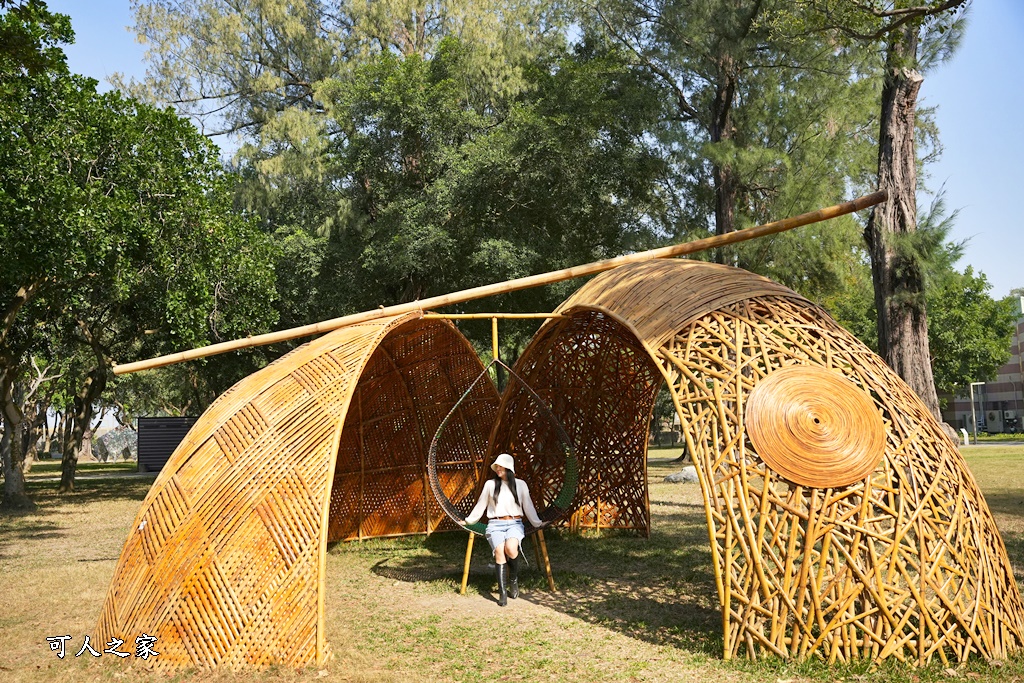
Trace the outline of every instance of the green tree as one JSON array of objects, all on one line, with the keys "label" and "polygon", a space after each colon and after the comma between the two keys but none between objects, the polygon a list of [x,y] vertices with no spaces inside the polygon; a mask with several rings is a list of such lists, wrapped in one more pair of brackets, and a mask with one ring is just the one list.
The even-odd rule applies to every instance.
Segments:
[{"label": "green tree", "polygon": [[[113,93],[97,95],[94,81],[55,70],[33,74],[25,69],[4,73],[5,98],[0,103],[0,253],[0,292],[4,306],[0,339],[0,366],[5,425],[14,437],[5,464],[5,501],[23,504],[24,419],[14,395],[31,359],[45,350],[44,341],[59,335],[65,348],[81,348],[82,373],[74,373],[73,443],[79,445],[108,377],[113,357],[130,357],[265,329],[272,319],[273,282],[270,246],[250,224],[229,212],[229,199],[215,148],[188,123],[169,110],[159,110]],[[72,488],[76,453],[66,453],[61,489]]]},{"label": "green tree", "polygon": [[[283,324],[299,324],[365,308],[616,254],[649,240],[660,220],[650,218],[661,210],[655,179],[665,170],[644,140],[657,102],[650,89],[603,49],[567,53],[564,34],[565,16],[560,2],[480,2],[344,4],[331,10],[316,2],[190,0],[186,2],[141,2],[136,5],[137,31],[152,45],[149,95],[178,105],[216,130],[237,131],[245,141],[235,158],[237,209],[260,217],[263,228],[279,243],[280,316]],[[552,306],[549,293],[512,299],[521,305]],[[564,102],[560,86],[572,90]]]},{"label": "green tree", "polygon": [[[929,361],[938,392],[956,394],[971,382],[992,379],[1009,357],[1016,316],[1012,297],[994,301],[989,292],[991,287],[983,273],[977,273],[969,266],[962,272],[955,267],[963,256],[963,244],[947,241],[958,212],[946,213],[944,195],[940,192],[928,210],[921,214],[916,232],[903,238],[900,248],[921,264],[927,309],[930,357]],[[841,324],[877,352],[878,348],[876,304],[869,263],[865,262],[857,271],[852,272],[846,288],[838,295],[823,303]]]},{"label": "green tree", "polygon": [[[352,178],[340,194],[339,211],[324,224],[332,233],[331,269],[355,280],[356,285],[340,295],[350,297],[345,308],[357,310],[387,302],[404,301],[623,253],[653,238],[643,219],[658,211],[660,200],[652,188],[665,166],[642,142],[643,131],[656,119],[658,103],[613,54],[564,55],[539,62],[523,71],[529,87],[498,112],[489,111],[466,86],[462,44],[449,40],[432,59],[385,55],[357,71],[351,80],[323,93],[331,113],[349,127],[335,149],[338,166]],[[520,305],[554,306],[549,294],[534,291],[512,298]]]},{"label": "green tree", "polygon": [[928,313],[929,345],[935,382],[938,391],[955,395],[965,390],[970,382],[994,380],[1000,367],[1008,361],[1017,317],[1012,299],[993,300],[989,294],[991,287],[983,273],[975,273],[970,266],[962,272],[952,271],[928,293]]},{"label": "green tree", "polygon": [[[844,48],[824,35],[780,36],[776,24],[790,12],[791,2],[689,0],[650,2],[616,0],[595,5],[587,25],[589,33],[606,36],[629,51],[635,68],[650,75],[664,88],[667,116],[653,132],[674,163],[672,214],[666,227],[675,240],[713,233],[722,234],[824,205],[865,184],[874,148],[870,131],[877,86],[864,77],[876,67],[869,52]],[[853,218],[790,233],[736,248],[719,250],[712,258],[770,276],[817,300],[839,288],[858,257],[854,244],[859,239],[857,222]]]},{"label": "green tree", "polygon": [[[920,252],[906,248],[917,228],[916,194],[918,190],[915,117],[917,96],[923,79],[920,71],[929,65],[921,60],[922,40],[943,40],[934,33],[944,33],[956,24],[945,18],[927,14],[939,3],[931,3],[931,8],[921,8],[921,17],[897,26],[879,28],[877,32],[887,37],[885,78],[882,94],[878,165],[878,188],[889,191],[889,201],[873,210],[865,234],[871,256],[878,325],[879,351],[883,358],[918,394],[936,417],[941,419],[929,346],[927,304]],[[945,7],[960,7],[964,2],[944,3]]]},{"label": "green tree", "polygon": [[0,74],[9,75],[23,73],[34,75],[47,71],[66,71],[66,59],[60,44],[73,42],[74,35],[68,15],[49,13],[45,3],[39,0],[0,0]]},{"label": "green tree", "polygon": [[854,0],[821,0],[813,3],[814,12],[792,12],[782,24],[782,34],[795,35],[814,33],[831,36],[843,44],[868,50],[881,49],[884,56],[881,84],[877,166],[877,188],[888,191],[889,201],[873,209],[864,233],[871,260],[879,352],[887,363],[913,388],[937,419],[941,418],[930,358],[925,277],[927,252],[920,249],[921,240],[914,238],[918,221],[916,195],[920,187],[918,168],[921,162],[916,141],[923,131],[916,102],[925,71],[948,58],[957,46],[969,0],[904,0],[864,3]]},{"label": "green tree", "polygon": [[[29,369],[25,360],[28,350],[43,338],[40,330],[24,323],[18,316],[24,309],[36,305],[34,300],[43,284],[39,278],[21,277],[19,258],[5,238],[13,228],[8,222],[19,207],[5,191],[0,191],[0,260],[3,266],[0,270],[0,303],[3,307],[0,323],[0,416],[3,428],[0,455],[4,477],[3,506],[30,507],[32,503],[25,494],[23,470],[30,430],[25,418],[25,395],[34,394],[19,386]],[[49,72],[62,75],[67,73],[66,63],[59,45],[73,38],[69,17],[50,13],[41,2],[22,3],[3,0],[0,5],[0,118],[5,118],[10,104],[25,97],[27,82]],[[25,159],[8,157],[19,138],[18,131],[4,126],[0,131],[0,162],[13,168]],[[16,172],[9,177],[19,180]]]},{"label": "green tree", "polygon": [[[330,13],[320,4],[275,2],[194,0],[182,3],[142,2],[136,6],[137,29],[151,44],[152,77],[147,83],[152,96],[183,106],[196,117],[220,117],[222,130],[240,131],[245,141],[234,161],[239,178],[235,207],[260,217],[263,228],[278,241],[281,322],[294,324],[621,253],[649,242],[661,221],[663,199],[657,192],[664,167],[643,136],[659,119],[650,113],[660,106],[649,84],[623,68],[621,58],[602,48],[567,52],[559,3],[451,2],[435,5],[395,2],[343,6]],[[512,299],[523,306],[553,306],[550,294],[524,294]]]},{"label": "green tree", "polygon": [[470,76],[478,86],[493,92],[510,93],[522,87],[519,68],[522,58],[544,52],[549,41],[560,42],[565,13],[558,2],[494,0],[448,0],[439,4],[417,0],[383,0],[371,3],[346,2],[326,3],[319,0],[134,0],[137,36],[151,46],[147,56],[153,66],[144,87],[152,96],[210,124],[209,133],[244,131],[251,140],[265,140],[268,147],[287,139],[297,126],[324,124],[316,91],[321,82],[344,78],[353,69],[385,53],[431,58],[444,38],[455,35],[470,48]]},{"label": "green tree", "polygon": [[[76,464],[115,359],[145,357],[267,330],[275,318],[271,304],[274,298],[273,253],[268,239],[230,210],[230,200],[219,171],[215,149],[184,120],[171,113],[128,103],[128,111],[116,111],[116,101],[104,103],[103,114],[110,117],[112,139],[104,145],[110,149],[131,149],[131,155],[107,160],[100,188],[104,198],[90,197],[90,213],[102,222],[102,231],[93,224],[93,235],[117,246],[94,245],[99,257],[88,278],[76,286],[67,301],[63,320],[70,342],[78,346],[84,370],[73,397],[74,419],[71,437],[64,451],[61,490],[72,490]],[[159,174],[155,184],[142,180],[147,172]],[[205,370],[222,366],[224,359],[204,365]],[[243,376],[255,368],[249,367],[234,377]]]}]

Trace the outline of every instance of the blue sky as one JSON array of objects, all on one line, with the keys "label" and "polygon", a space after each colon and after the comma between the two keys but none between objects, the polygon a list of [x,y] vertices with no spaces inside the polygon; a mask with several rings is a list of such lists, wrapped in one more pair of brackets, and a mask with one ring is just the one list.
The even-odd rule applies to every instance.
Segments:
[{"label": "blue sky", "polygon": [[[1024,88],[1020,87],[1024,66],[1024,2],[1016,0],[975,0],[965,38],[954,58],[926,75],[921,94],[923,106],[938,105],[937,120],[944,149],[943,158],[930,168],[929,188],[935,189],[945,184],[947,208],[961,210],[951,238],[968,241],[959,269],[969,266],[988,275],[994,297],[1005,296],[1013,287],[1024,287],[1024,232],[1016,199],[1024,194],[1024,135],[1020,123],[1024,116]],[[133,24],[129,0],[48,0],[51,10],[71,15],[77,42],[66,49],[71,69],[102,81],[117,71],[136,77],[144,76],[143,50],[127,27]]]}]

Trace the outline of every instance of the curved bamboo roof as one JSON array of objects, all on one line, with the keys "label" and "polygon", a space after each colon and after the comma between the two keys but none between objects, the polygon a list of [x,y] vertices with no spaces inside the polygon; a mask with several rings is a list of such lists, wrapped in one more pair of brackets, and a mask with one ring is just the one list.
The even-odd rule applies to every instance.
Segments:
[{"label": "curved bamboo roof", "polygon": [[792,290],[762,276],[740,269],[707,262],[677,259],[667,259],[624,266],[595,277],[574,293],[556,309],[555,313],[566,314],[577,308],[600,310],[629,328],[648,349],[656,351],[681,329],[701,315],[745,299],[767,295],[805,300]]}]

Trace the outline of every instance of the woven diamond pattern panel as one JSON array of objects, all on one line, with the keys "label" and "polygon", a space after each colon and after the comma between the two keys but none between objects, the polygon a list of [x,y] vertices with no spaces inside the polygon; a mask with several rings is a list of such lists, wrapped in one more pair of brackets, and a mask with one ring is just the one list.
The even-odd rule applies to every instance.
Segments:
[{"label": "woven diamond pattern panel", "polygon": [[[143,633],[159,638],[149,665],[166,669],[189,667],[261,668],[273,664],[301,667],[323,662],[329,652],[324,637],[323,592],[327,535],[337,538],[423,532],[437,528],[442,516],[425,486],[425,434],[431,434],[482,367],[467,341],[449,324],[412,314],[343,328],[299,348],[236,384],[202,415],[157,478],[135,520],[112,579],[97,630],[101,643],[116,637],[128,643]],[[485,446],[480,436],[489,430],[499,398],[493,384],[482,383],[479,393],[463,409],[464,430],[451,430],[450,498],[460,501],[475,480]]]}]

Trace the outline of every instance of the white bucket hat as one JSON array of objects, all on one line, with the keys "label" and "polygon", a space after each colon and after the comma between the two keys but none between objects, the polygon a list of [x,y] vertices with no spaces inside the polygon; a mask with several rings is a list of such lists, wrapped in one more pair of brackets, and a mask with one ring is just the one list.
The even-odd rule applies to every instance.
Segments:
[{"label": "white bucket hat", "polygon": [[497,456],[495,462],[490,466],[493,471],[497,472],[496,467],[501,466],[515,474],[514,461],[511,455],[506,453],[502,453]]}]

